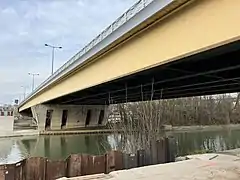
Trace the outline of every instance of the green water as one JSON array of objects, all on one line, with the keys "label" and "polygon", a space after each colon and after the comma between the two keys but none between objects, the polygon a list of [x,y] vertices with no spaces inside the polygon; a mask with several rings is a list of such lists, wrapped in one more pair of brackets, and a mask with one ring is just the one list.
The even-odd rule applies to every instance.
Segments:
[{"label": "green water", "polygon": [[[110,134],[103,134],[99,135],[73,135],[51,136],[36,136],[16,138],[0,138],[0,164],[7,163],[13,163],[30,156],[37,156],[48,157],[52,159],[61,159],[65,158],[70,154],[82,153],[95,154],[95,155],[102,154],[116,146],[119,142]],[[240,130],[235,130],[231,131],[220,131],[198,132],[192,132],[170,133],[170,135],[174,137],[176,141],[176,151],[178,156],[190,154],[198,152],[203,150],[207,150],[215,152],[229,149],[240,148]]]},{"label": "green water", "polygon": [[207,150],[211,152],[217,152],[232,149],[240,148],[240,130],[234,130],[230,131],[217,131],[197,132],[177,133],[173,134],[177,142],[177,146],[176,151],[177,149],[177,155],[184,155],[191,154],[195,152],[199,152]]}]

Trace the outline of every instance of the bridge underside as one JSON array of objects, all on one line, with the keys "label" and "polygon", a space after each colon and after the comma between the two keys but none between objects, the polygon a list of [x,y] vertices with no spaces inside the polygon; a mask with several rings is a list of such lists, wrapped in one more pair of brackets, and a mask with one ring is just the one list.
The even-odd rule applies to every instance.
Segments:
[{"label": "bridge underside", "polygon": [[[162,99],[184,97],[190,96],[205,95],[224,93],[228,93],[240,91],[240,40],[232,43],[216,48],[197,54],[169,63],[132,75],[77,92],[46,102],[46,104],[61,104],[92,105],[100,105],[125,102],[144,101],[154,99]],[[105,73],[103,68],[102,72],[98,73]],[[179,42],[180,44],[185,42]]]}]

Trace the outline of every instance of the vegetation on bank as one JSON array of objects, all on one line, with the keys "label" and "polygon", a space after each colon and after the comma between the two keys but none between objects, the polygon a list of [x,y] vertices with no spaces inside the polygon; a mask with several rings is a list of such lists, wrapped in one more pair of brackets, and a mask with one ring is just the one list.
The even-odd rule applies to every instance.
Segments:
[{"label": "vegetation on bank", "polygon": [[240,93],[235,97],[226,94],[215,96],[204,96],[181,98],[173,99],[159,100],[144,102],[126,103],[122,104],[114,105],[111,113],[119,114],[117,122],[123,122],[128,125],[129,119],[134,125],[140,119],[149,114],[148,118],[154,118],[150,121],[153,121],[153,125],[156,123],[167,124],[175,126],[198,125],[205,125],[228,124],[236,124],[240,123],[240,108],[239,103]]},{"label": "vegetation on bank", "polygon": [[[119,105],[112,105],[111,120],[108,125],[113,130],[123,129],[123,136],[121,136],[121,141],[120,146],[116,148],[130,152],[134,152],[139,149],[151,149],[152,143],[160,138],[162,133],[162,126],[165,125],[181,126],[192,125],[206,125],[227,124],[231,123],[235,124],[240,123],[240,109],[239,102],[240,94],[234,97],[230,95],[225,94],[223,95],[190,97],[173,99],[159,100],[139,102],[118,104]],[[116,130],[116,138],[120,137]]]}]

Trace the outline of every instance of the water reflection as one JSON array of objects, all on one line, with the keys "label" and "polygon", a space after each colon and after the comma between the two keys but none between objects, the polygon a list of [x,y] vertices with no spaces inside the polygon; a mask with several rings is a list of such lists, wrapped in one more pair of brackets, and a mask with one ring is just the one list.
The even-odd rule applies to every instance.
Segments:
[{"label": "water reflection", "polygon": [[[7,163],[11,163],[16,162],[24,158],[31,156],[36,156],[47,157],[53,159],[62,159],[66,158],[70,154],[85,153],[97,155],[102,154],[111,149],[114,149],[120,145],[121,135],[116,136],[108,134],[102,134],[100,135],[77,135],[55,136],[39,136],[15,138],[0,139],[0,164]],[[236,148],[240,148],[240,130],[235,130],[233,131],[220,131],[222,132],[215,131],[211,132],[177,133],[169,133],[176,138],[176,147],[177,155],[182,155],[191,154],[197,151],[202,150],[220,151],[230,149]]]},{"label": "water reflection", "polygon": [[10,140],[11,141],[6,141],[2,139],[1,141],[0,139],[0,162],[3,161],[5,161],[9,155],[9,152],[13,151],[12,150],[12,146],[13,142]]},{"label": "water reflection", "polygon": [[11,139],[0,139],[0,164],[9,163],[14,163],[21,160],[22,159],[28,156],[28,152],[26,151],[25,147],[23,147],[16,142],[15,139],[9,138]]},{"label": "water reflection", "polygon": [[240,148],[240,138],[239,140],[240,134],[240,130],[235,130],[231,131],[221,131],[195,132],[175,133],[172,135],[175,137],[176,141],[176,145],[177,155],[183,155],[192,154],[192,153],[201,151],[206,150],[213,152],[216,152],[231,149]]},{"label": "water reflection", "polygon": [[99,135],[74,135],[72,136],[41,136],[37,138],[35,142],[32,142],[32,145],[36,147],[32,148],[31,144],[30,146],[25,146],[31,156],[37,156],[48,157],[52,159],[61,159],[65,158],[70,155],[68,154],[87,153],[96,155],[105,153],[109,148],[111,146],[107,144],[107,136]]}]

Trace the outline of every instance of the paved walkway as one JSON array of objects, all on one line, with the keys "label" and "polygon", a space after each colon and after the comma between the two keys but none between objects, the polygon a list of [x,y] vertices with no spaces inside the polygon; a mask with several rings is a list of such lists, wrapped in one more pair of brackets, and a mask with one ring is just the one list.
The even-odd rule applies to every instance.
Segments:
[{"label": "paved walkway", "polygon": [[127,170],[116,171],[109,174],[102,174],[86,176],[79,177],[73,178],[59,178],[62,180],[123,180],[157,180],[161,179],[168,180],[240,180],[240,158],[236,156],[221,154],[204,154],[202,155],[196,155],[188,156],[190,160],[181,161],[173,163],[164,164],[149,166]]},{"label": "paved walkway", "polygon": [[0,138],[13,137],[28,136],[39,135],[39,131],[37,130],[15,130],[11,131],[0,131]]},{"label": "paved walkway", "polygon": [[[72,129],[64,130],[52,130],[44,131],[40,131],[40,135],[55,135],[70,134],[94,134],[107,133],[111,133],[114,131],[110,129],[85,129],[81,128],[83,129],[79,129],[75,130],[74,129],[70,130]],[[116,132],[120,132],[119,130]]]}]

